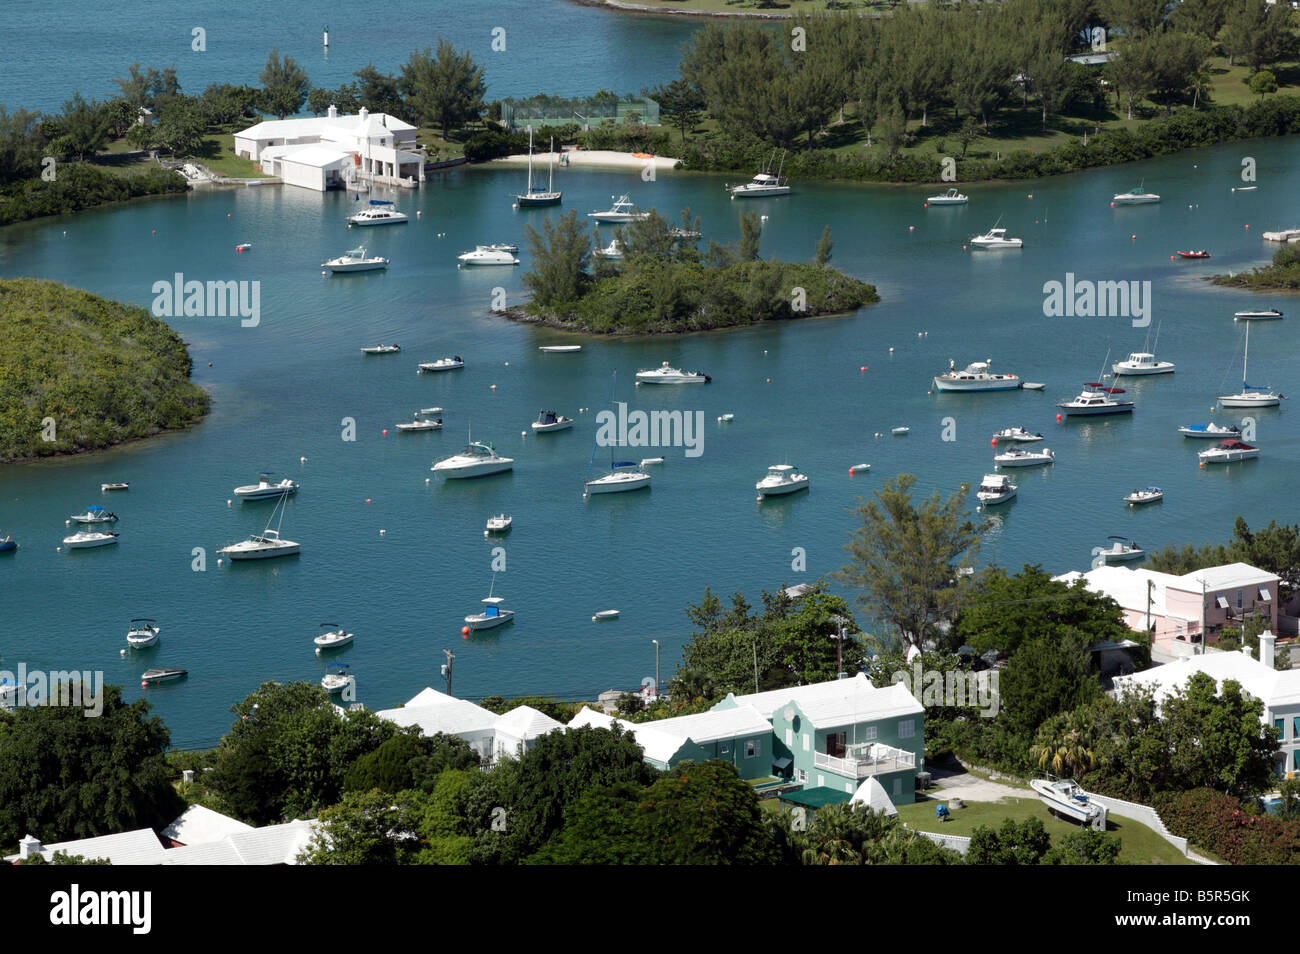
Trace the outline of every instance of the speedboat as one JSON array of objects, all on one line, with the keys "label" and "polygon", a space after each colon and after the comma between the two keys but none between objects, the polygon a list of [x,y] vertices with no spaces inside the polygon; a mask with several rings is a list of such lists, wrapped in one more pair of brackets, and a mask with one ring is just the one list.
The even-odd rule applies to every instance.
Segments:
[{"label": "speedboat", "polygon": [[756,489],[760,500],[768,496],[784,495],[808,489],[810,484],[807,476],[796,471],[793,465],[785,464],[771,465],[765,477],[756,483]]},{"label": "speedboat", "polygon": [[1075,821],[1084,823],[1092,827],[1104,830],[1106,823],[1107,809],[1102,804],[1092,801],[1088,793],[1084,792],[1078,784],[1072,780],[1059,780],[1051,781],[1033,778],[1029,783],[1040,799],[1051,811]]},{"label": "speedboat", "polygon": [[972,362],[959,372],[955,368],[955,362],[950,359],[950,367],[948,373],[933,377],[933,385],[936,390],[950,392],[1013,390],[1020,388],[1022,383],[1018,375],[994,373],[989,371],[991,360],[983,362]]},{"label": "speedboat", "polygon": [[1224,407],[1246,407],[1246,408],[1279,406],[1284,396],[1265,386],[1255,386],[1247,383],[1247,375],[1250,325],[1247,323],[1245,345],[1243,356],[1243,383],[1242,390],[1236,394],[1219,397],[1219,406]]},{"label": "speedboat", "polygon": [[395,344],[391,345],[385,345],[381,343],[379,346],[363,347],[360,349],[363,354],[372,355],[380,355],[394,353],[398,353],[401,351],[400,346]]},{"label": "speedboat", "polygon": [[101,505],[89,506],[86,513],[72,516],[68,519],[74,522],[85,524],[114,523],[119,519],[116,514],[108,511]]},{"label": "speedboat", "polygon": [[1220,426],[1213,423],[1203,425],[1187,425],[1179,428],[1179,433],[1188,438],[1203,439],[1238,438],[1241,436],[1241,429],[1235,425]]},{"label": "speedboat", "polygon": [[499,455],[490,443],[482,442],[475,442],[471,439],[467,445],[460,453],[438,461],[430,469],[436,474],[440,474],[447,479],[479,477],[511,470],[514,463],[513,459]]},{"label": "speedboat", "polygon": [[64,538],[62,542],[64,546],[70,549],[91,548],[117,544],[119,534],[112,531],[100,532],[83,531]]},{"label": "speedboat", "polygon": [[1197,455],[1202,463],[1225,463],[1257,458],[1260,452],[1258,448],[1235,439],[1229,439],[1220,442],[1216,447],[1201,451]]},{"label": "speedboat", "polygon": [[906,426],[898,426],[891,428],[891,435],[898,436],[903,436],[910,433],[910,427]]},{"label": "speedboat", "polygon": [[115,483],[101,483],[101,492],[118,491],[124,491],[129,489],[129,483],[125,482],[119,482]]},{"label": "speedboat", "polygon": [[[639,464],[629,461],[625,462],[611,461],[611,471],[607,475],[584,483],[584,495],[599,494],[648,489],[651,481],[651,475],[644,472]],[[619,468],[636,468],[629,470]]]},{"label": "speedboat", "polygon": [[1185,259],[1207,259],[1212,256],[1205,250],[1179,250],[1175,252],[1178,256]]},{"label": "speedboat", "polygon": [[591,617],[593,622],[601,622],[619,618],[620,611],[616,609],[610,609],[599,611]]},{"label": "speedboat", "polygon": [[321,686],[330,694],[341,692],[352,684],[354,677],[348,673],[348,665],[340,664],[329,671],[321,679]]},{"label": "speedboat", "polygon": [[986,506],[998,504],[1008,501],[1016,496],[1018,487],[1010,482],[1009,478],[1002,474],[985,474],[976,495],[980,503]]},{"label": "speedboat", "polygon": [[511,529],[513,521],[512,516],[504,514],[489,517],[486,523],[485,536],[492,533],[503,533],[507,532]]},{"label": "speedboat", "polygon": [[1122,499],[1131,506],[1156,502],[1163,499],[1164,493],[1159,487],[1151,486],[1143,489],[1136,489]]},{"label": "speedboat", "polygon": [[666,360],[659,368],[638,370],[635,376],[637,381],[641,383],[662,384],[707,383],[711,381],[711,377],[701,372],[687,372],[671,367]]},{"label": "speedboat", "polygon": [[579,352],[583,349],[581,345],[564,345],[556,346],[540,346],[538,350],[543,353],[570,353]]},{"label": "speedboat", "polygon": [[1043,435],[1040,433],[1034,433],[1028,432],[1024,427],[1017,426],[1000,430],[993,435],[994,440],[999,441],[1022,442],[1037,442],[1043,440]]},{"label": "speedboat", "polygon": [[926,201],[926,205],[955,205],[966,204],[968,201],[968,197],[960,192],[956,187],[949,188],[945,194],[928,197]]},{"label": "speedboat", "polygon": [[315,637],[313,641],[317,651],[336,649],[349,644],[355,640],[355,634],[348,632],[337,623],[320,623],[321,632]]},{"label": "speedboat", "polygon": [[780,175],[783,166],[784,152],[776,175],[770,174],[770,160],[763,168],[750,182],[729,189],[732,198],[757,197],[769,197],[789,194],[791,190],[786,179]]},{"label": "speedboat", "polygon": [[1054,463],[1054,452],[1044,447],[1041,451],[1029,451],[1018,449],[1009,450],[994,456],[995,464],[1002,467],[1024,467],[1050,464]]},{"label": "speedboat", "polygon": [[142,687],[151,684],[156,685],[163,682],[178,680],[188,675],[188,670],[179,668],[164,668],[152,668],[145,671],[141,676]]},{"label": "speedboat", "polygon": [[464,360],[458,355],[451,357],[443,357],[431,362],[419,363],[418,368],[418,372],[435,372],[459,369],[464,368]]},{"label": "speedboat", "polygon": [[1017,249],[1023,247],[1023,240],[1017,237],[1008,238],[1006,235],[1007,229],[994,227],[987,232],[970,238],[968,243],[973,250],[984,250]]},{"label": "speedboat", "polygon": [[359,247],[348,251],[338,257],[322,263],[321,267],[327,269],[333,273],[342,273],[386,269],[389,264],[389,259],[377,256],[368,257],[364,247]]},{"label": "speedboat", "polygon": [[494,579],[488,596],[481,601],[485,604],[483,611],[477,614],[466,616],[463,620],[470,630],[478,630],[492,628],[508,622],[515,616],[514,611],[499,607],[504,599],[493,595]]},{"label": "speedboat", "polygon": [[478,245],[475,250],[458,255],[458,261],[464,266],[518,265],[519,261],[514,252],[507,251],[499,247],[483,245]]},{"label": "speedboat", "polygon": [[1112,204],[1117,206],[1122,205],[1151,204],[1160,202],[1160,195],[1144,191],[1144,183],[1127,192],[1113,195]]},{"label": "speedboat", "polygon": [[1115,376],[1132,375],[1150,375],[1175,372],[1175,363],[1156,360],[1154,354],[1143,352],[1130,353],[1127,359],[1112,365],[1112,372]]},{"label": "speedboat", "polygon": [[626,193],[613,200],[610,210],[588,213],[588,217],[599,223],[626,223],[645,220],[649,217],[649,211],[638,211]]},{"label": "speedboat", "polygon": [[1284,313],[1276,309],[1269,309],[1262,311],[1239,311],[1234,313],[1234,318],[1238,320],[1266,320],[1281,319]]},{"label": "speedboat", "polygon": [[1122,537],[1112,536],[1107,539],[1114,541],[1110,547],[1103,549],[1099,548],[1094,554],[1105,564],[1128,562],[1144,559],[1145,553],[1137,544]]},{"label": "speedboat", "polygon": [[405,223],[409,220],[407,215],[396,210],[393,202],[385,200],[373,200],[369,202],[370,207],[347,217],[348,226],[373,226]]},{"label": "speedboat", "polygon": [[1077,397],[1070,401],[1061,402],[1056,405],[1068,416],[1092,416],[1132,412],[1135,404],[1131,401],[1116,400],[1113,395],[1125,393],[1124,389],[1104,386],[1097,382],[1085,383],[1085,389]]},{"label": "speedboat", "polygon": [[156,644],[159,638],[160,628],[152,618],[136,618],[131,620],[126,638],[129,645],[134,648],[143,648]]},{"label": "speedboat", "polygon": [[595,253],[606,259],[621,259],[625,257],[625,253],[623,248],[617,238],[613,238],[607,247],[599,250]]},{"label": "speedboat", "polygon": [[[281,539],[279,533],[289,492],[285,491],[261,534],[253,534],[246,540],[221,548],[216,552],[228,556],[232,561],[241,560],[261,559],[300,554],[300,543]],[[270,529],[270,521],[274,520],[277,510],[280,514],[275,531]]]},{"label": "speedboat", "polygon": [[427,431],[441,429],[443,425],[441,418],[421,417],[419,411],[413,415],[413,420],[409,422],[395,424],[396,429],[402,432],[412,432]]},{"label": "speedboat", "polygon": [[234,488],[233,495],[248,500],[254,500],[275,498],[295,494],[300,485],[287,477],[279,482],[272,482],[270,473],[259,474],[259,482],[254,485],[245,485]]},{"label": "speedboat", "polygon": [[573,419],[557,413],[551,410],[544,410],[539,412],[538,420],[532,422],[531,427],[534,433],[547,433],[571,428],[574,423]]}]

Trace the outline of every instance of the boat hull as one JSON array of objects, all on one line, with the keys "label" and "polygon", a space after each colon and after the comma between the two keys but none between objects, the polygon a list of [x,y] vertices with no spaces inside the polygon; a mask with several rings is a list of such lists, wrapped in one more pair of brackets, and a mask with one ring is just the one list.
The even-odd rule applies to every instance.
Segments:
[{"label": "boat hull", "polygon": [[406,224],[410,219],[404,215],[403,216],[380,219],[359,219],[355,217],[348,217],[347,221],[350,226],[357,227],[374,227],[388,225]]},{"label": "boat hull", "polygon": [[335,264],[330,262],[324,263],[322,267],[326,268],[332,273],[350,273],[377,270],[385,270],[388,266],[388,260],[377,262]]},{"label": "boat hull", "polygon": [[1113,204],[1117,206],[1149,204],[1155,204],[1160,202],[1160,197],[1157,195],[1143,195],[1139,196],[1125,195],[1118,195],[1113,198]]},{"label": "boat hull", "polygon": [[1022,458],[1001,459],[995,456],[994,461],[997,466],[1004,467],[1024,467],[1049,465],[1054,463],[1054,457],[1036,457]]},{"label": "boat hull", "polygon": [[752,187],[746,185],[736,187],[731,190],[732,198],[756,198],[786,195],[790,194],[791,188],[787,186],[761,187]]},{"label": "boat hull", "polygon": [[1132,402],[1122,402],[1112,405],[1084,407],[1072,407],[1062,404],[1056,406],[1068,417],[1082,416],[1087,417],[1131,413],[1135,407]]},{"label": "boat hull", "polygon": [[977,498],[980,503],[985,506],[991,506],[1007,502],[1015,498],[1018,490],[1014,489],[1009,491],[996,493],[980,492],[977,493]]},{"label": "boat hull", "polygon": [[1274,407],[1280,405],[1280,397],[1276,396],[1270,397],[1258,397],[1235,395],[1237,396],[1221,396],[1218,403],[1220,407],[1229,408],[1247,408]]},{"label": "boat hull", "polygon": [[259,560],[300,554],[300,544],[287,542],[283,545],[274,547],[262,547],[245,549],[227,548],[219,549],[218,553],[226,556],[231,560]]},{"label": "boat hull", "polygon": [[810,483],[805,479],[801,481],[793,481],[789,483],[764,486],[763,482],[759,482],[756,487],[760,497],[783,496],[788,495],[809,489]]},{"label": "boat hull", "polygon": [[651,480],[650,474],[636,474],[622,475],[614,475],[619,479],[613,479],[609,476],[588,482],[584,486],[585,493],[589,495],[633,491],[649,488]]},{"label": "boat hull", "polygon": [[1122,363],[1112,365],[1112,373],[1116,376],[1139,376],[1171,373],[1175,372],[1175,364],[1166,362],[1151,366],[1126,366]]},{"label": "boat hull", "polygon": [[346,634],[345,637],[322,640],[322,637],[316,637],[313,641],[316,648],[322,650],[329,650],[341,648],[352,643],[355,637],[354,634]]},{"label": "boat hull", "polygon": [[572,428],[574,422],[570,420],[549,424],[545,424],[538,422],[533,422],[531,426],[535,433],[546,433],[566,430]]},{"label": "boat hull", "polygon": [[512,470],[514,461],[507,462],[481,463],[444,467],[435,464],[432,470],[447,479],[463,479],[487,476]]},{"label": "boat hull", "polygon": [[1205,463],[1227,463],[1259,458],[1259,450],[1241,451],[1218,453],[1199,452],[1198,457]]},{"label": "boat hull", "polygon": [[1217,432],[1213,432],[1188,428],[1180,428],[1179,431],[1184,437],[1195,439],[1213,439],[1217,440],[1234,439],[1240,439],[1240,431],[1230,432],[1223,431]]},{"label": "boat hull", "polygon": [[502,609],[497,615],[488,617],[481,614],[465,617],[465,624],[473,631],[489,629],[503,625],[511,621],[514,617],[514,611]]},{"label": "boat hull", "polygon": [[516,195],[516,202],[521,207],[542,207],[560,205],[562,200],[562,192],[554,193],[536,193],[528,195]]},{"label": "boat hull", "polygon": [[113,536],[101,539],[77,540],[71,537],[64,539],[63,543],[66,548],[71,549],[95,548],[104,546],[115,545],[118,543],[118,536]]},{"label": "boat hull", "polygon": [[933,380],[934,389],[943,392],[969,392],[1018,390],[1022,383],[1018,377],[1008,380],[977,381],[946,378],[942,376],[936,376]]}]

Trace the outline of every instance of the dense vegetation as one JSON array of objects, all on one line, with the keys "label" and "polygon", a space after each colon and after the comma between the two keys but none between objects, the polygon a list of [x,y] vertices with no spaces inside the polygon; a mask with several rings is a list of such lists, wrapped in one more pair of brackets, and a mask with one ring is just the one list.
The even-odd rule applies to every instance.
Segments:
[{"label": "dense vegetation", "polygon": [[1156,807],[1173,834],[1188,838],[1233,864],[1270,865],[1300,865],[1300,813],[1297,809],[1300,781],[1282,782],[1283,810],[1279,817],[1260,813],[1257,803],[1207,788],[1164,794],[1157,798]]},{"label": "dense vegetation", "polygon": [[1215,275],[1211,279],[1215,284],[1229,286],[1242,287],[1254,290],[1293,290],[1300,289],[1300,244],[1285,244],[1275,252],[1271,265],[1231,275]]},{"label": "dense vegetation", "polygon": [[124,305],[52,282],[23,279],[0,282],[0,461],[95,449],[195,423],[207,412],[208,395],[190,380],[192,361],[179,335],[142,308]]},{"label": "dense vegetation", "polygon": [[0,226],[44,216],[74,212],[109,203],[145,196],[183,193],[189,188],[184,178],[175,172],[159,168],[151,169],[138,175],[120,176],[91,165],[69,163],[58,167],[57,177],[53,182],[35,178],[21,180],[0,186]]},{"label": "dense vegetation", "polygon": [[[506,312],[513,317],[587,332],[634,334],[672,333],[729,327],[764,321],[849,312],[878,299],[874,287],[838,272],[826,263],[830,256],[829,237],[819,246],[818,261],[809,264],[759,260],[760,225],[756,213],[741,214],[741,241],[735,249],[710,241],[707,253],[698,252],[693,241],[674,237],[667,221],[652,209],[649,218],[614,232],[625,257],[616,265],[593,256],[602,239],[589,235],[572,209],[556,223],[547,217],[542,232],[525,225],[533,266],[523,279],[534,295],[526,307]],[[699,230],[684,209],[681,228]]]}]

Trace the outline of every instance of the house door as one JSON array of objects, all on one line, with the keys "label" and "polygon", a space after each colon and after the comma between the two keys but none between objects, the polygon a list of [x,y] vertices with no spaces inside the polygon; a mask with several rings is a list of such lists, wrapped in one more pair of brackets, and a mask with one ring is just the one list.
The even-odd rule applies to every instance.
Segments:
[{"label": "house door", "polygon": [[846,752],[846,732],[839,732],[837,733],[828,733],[826,737],[827,755],[831,757],[839,758],[843,758]]}]

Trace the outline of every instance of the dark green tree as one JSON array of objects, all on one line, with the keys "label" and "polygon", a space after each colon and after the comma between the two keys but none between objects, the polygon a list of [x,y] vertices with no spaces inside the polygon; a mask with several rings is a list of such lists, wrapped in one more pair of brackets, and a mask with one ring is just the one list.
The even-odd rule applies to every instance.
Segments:
[{"label": "dark green tree", "polygon": [[757,212],[741,212],[739,220],[740,229],[739,260],[744,261],[757,261],[759,257],[759,248],[761,237],[761,224]]},{"label": "dark green tree", "polygon": [[451,130],[477,120],[483,109],[486,88],[482,67],[476,64],[468,52],[457,53],[449,42],[439,37],[436,56],[432,55],[429,47],[412,53],[401,71],[399,86],[406,98],[407,107],[418,116],[422,124],[441,126],[443,138],[447,138]]},{"label": "dark green tree", "polygon": [[1067,632],[1050,635],[1033,635],[1023,640],[1009,659],[999,681],[1000,700],[999,723],[1028,745],[1038,728],[1051,717],[1089,703],[1098,697],[1101,691],[1097,680],[1091,673],[1087,639],[1080,634]]},{"label": "dark green tree", "polygon": [[1084,828],[1065,835],[1043,856],[1042,863],[1053,865],[1117,865],[1122,845],[1121,840],[1091,828]]},{"label": "dark green tree", "polygon": [[816,246],[814,260],[817,265],[827,265],[831,261],[833,245],[830,226],[825,226],[822,234]]},{"label": "dark green tree", "polygon": [[373,113],[383,113],[395,116],[405,121],[412,122],[414,117],[403,101],[398,79],[392,75],[381,73],[373,63],[369,63],[354,73],[358,81],[357,99],[359,106],[363,106]]},{"label": "dark green tree", "polygon": [[690,130],[701,121],[705,104],[704,95],[699,89],[683,79],[679,78],[669,83],[644,92],[644,95],[658,103],[661,117],[665,117],[679,130],[683,140],[687,139]]},{"label": "dark green tree", "polygon": [[525,225],[524,234],[529,244],[532,267],[523,277],[524,284],[533,292],[533,302],[544,307],[565,305],[576,301],[583,293],[590,280],[587,270],[591,254],[590,241],[574,210],[570,210],[555,223],[547,216],[541,234],[530,225]]},{"label": "dark green tree", "polygon": [[1008,818],[998,830],[988,826],[978,826],[973,831],[966,859],[967,863],[975,865],[1010,866],[1038,865],[1042,863],[1050,848],[1050,839],[1041,820],[1033,816],[1020,824]]},{"label": "dark green tree", "polygon": [[266,65],[258,76],[263,86],[262,108],[281,119],[299,112],[306,101],[310,88],[310,84],[306,71],[299,66],[293,58],[286,53],[282,59],[274,47],[270,52]]}]

